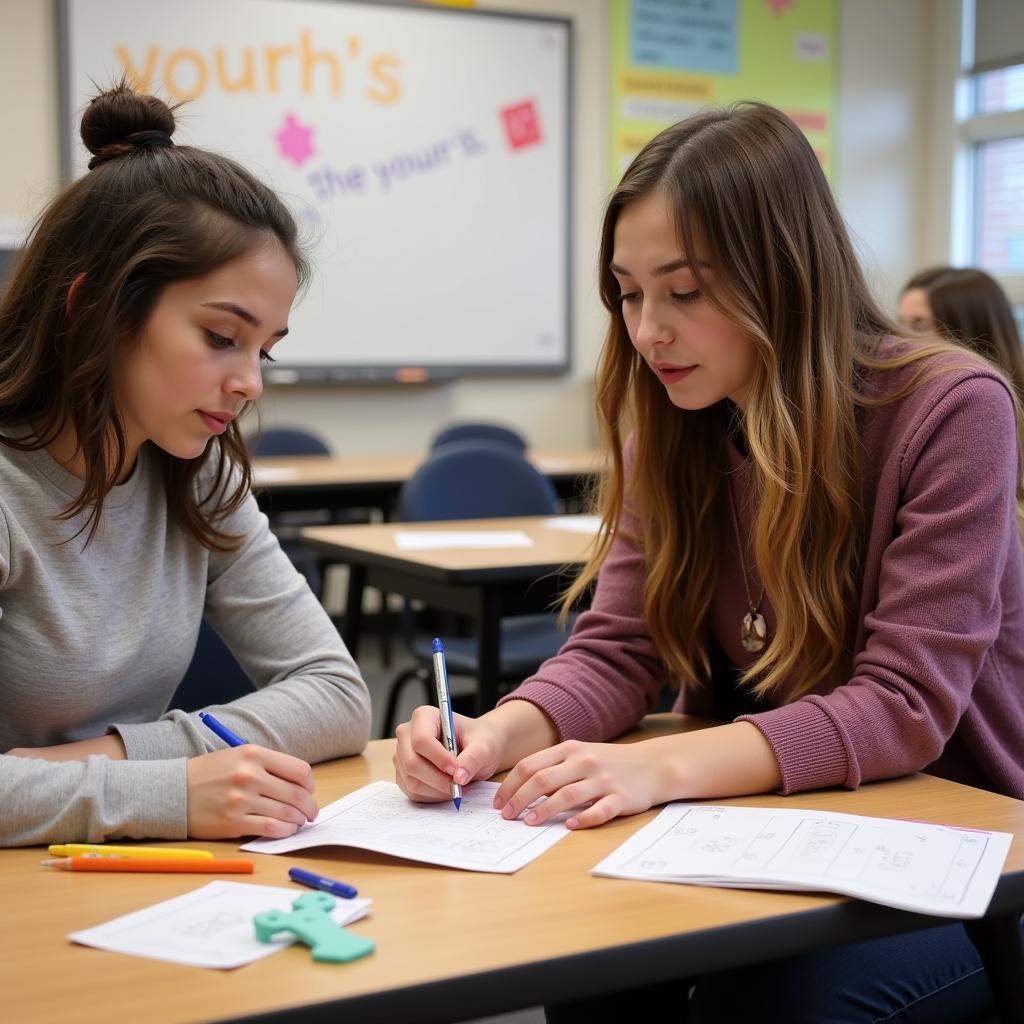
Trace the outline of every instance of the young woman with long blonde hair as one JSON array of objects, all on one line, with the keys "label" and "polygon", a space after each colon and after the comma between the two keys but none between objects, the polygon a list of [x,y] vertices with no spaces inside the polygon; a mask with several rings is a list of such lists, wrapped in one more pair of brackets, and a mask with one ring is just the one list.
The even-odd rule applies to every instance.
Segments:
[{"label": "young woman with long blonde hair", "polygon": [[[1018,523],[1021,496],[1020,431],[1014,393],[996,369],[944,340],[905,340],[871,298],[829,187],[811,147],[793,123],[773,107],[748,103],[695,116],[660,133],[635,159],[608,203],[600,255],[600,289],[611,320],[597,376],[597,411],[610,461],[599,502],[603,525],[594,555],[568,597],[570,602],[596,581],[593,600],[561,652],[482,718],[457,720],[461,753],[456,761],[440,743],[437,711],[423,707],[398,731],[397,782],[414,800],[446,800],[452,776],[460,784],[510,768],[494,806],[533,825],[568,811],[570,828],[586,828],[666,801],[857,785],[923,770],[1024,798],[1024,573]],[[989,997],[979,958],[959,925],[708,978],[649,994],[630,993],[623,1006],[645,1019],[742,1020],[890,1020],[913,1002],[917,1020],[946,1020],[942,1013],[983,1011]],[[678,709],[723,720],[719,727],[627,745],[607,744],[653,708],[663,684],[679,685]],[[562,1008],[552,1019],[586,1018],[592,1007]]]}]

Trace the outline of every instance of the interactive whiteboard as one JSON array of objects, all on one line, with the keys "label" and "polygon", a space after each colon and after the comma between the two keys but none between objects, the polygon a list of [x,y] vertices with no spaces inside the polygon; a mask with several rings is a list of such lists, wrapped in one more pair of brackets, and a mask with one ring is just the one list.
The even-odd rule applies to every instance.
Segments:
[{"label": "interactive whiteboard", "polygon": [[78,139],[78,119],[89,98],[126,71],[140,89],[184,104],[174,140],[210,148],[237,159],[281,192],[311,238],[315,280],[291,316],[291,331],[268,378],[277,381],[417,379],[467,373],[564,372],[569,364],[571,24],[566,20],[380,3],[294,0],[184,0],[158,5],[129,0],[64,0],[61,9],[65,166],[71,177],[86,173],[88,154]]}]

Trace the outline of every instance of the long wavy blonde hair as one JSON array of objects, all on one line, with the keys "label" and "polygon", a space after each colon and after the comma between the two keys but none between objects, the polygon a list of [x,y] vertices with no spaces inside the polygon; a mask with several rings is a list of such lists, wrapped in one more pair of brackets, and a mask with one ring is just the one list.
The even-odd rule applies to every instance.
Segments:
[{"label": "long wavy blonde hair", "polygon": [[[866,371],[901,367],[954,347],[939,341],[910,345],[895,359],[874,355],[879,338],[899,331],[872,299],[820,164],[807,140],[791,120],[773,107],[749,102],[701,113],[662,132],[634,159],[609,202],[603,225],[599,267],[600,292],[611,319],[596,377],[596,412],[609,462],[595,500],[603,525],[589,561],[565,597],[566,610],[589,588],[629,513],[646,560],[644,619],[667,668],[683,685],[700,686],[711,674],[707,618],[716,582],[720,531],[730,527],[724,487],[730,417],[740,416],[753,467],[753,546],[758,572],[777,616],[777,629],[742,679],[758,697],[774,689],[793,700],[845,665],[861,584],[860,446],[857,408],[870,401],[860,388]],[[659,189],[670,198],[683,253],[701,252],[716,271],[713,291],[693,260],[690,267],[706,300],[744,330],[755,350],[755,366],[743,414],[725,401],[695,412],[675,408],[630,341],[617,299],[620,290],[610,270],[617,219],[626,205]],[[635,441],[635,457],[627,480],[622,447],[630,429]]]}]

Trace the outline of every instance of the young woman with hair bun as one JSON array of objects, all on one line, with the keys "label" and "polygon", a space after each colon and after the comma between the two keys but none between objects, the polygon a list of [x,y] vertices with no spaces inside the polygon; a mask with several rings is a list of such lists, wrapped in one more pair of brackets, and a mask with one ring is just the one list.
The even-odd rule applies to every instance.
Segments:
[{"label": "young woman with hair bun", "polygon": [[[94,98],[82,116],[81,136],[92,155],[89,171],[61,192],[42,212],[0,301],[0,752],[0,845],[153,837],[288,836],[317,814],[309,763],[360,751],[369,737],[367,689],[329,618],[281,550],[251,494],[251,472],[237,419],[262,392],[261,365],[287,334],[289,312],[308,271],[291,214],[273,192],[235,162],[206,150],[174,144],[175,116],[163,102],[121,85]],[[192,714],[165,710],[189,663],[203,616],[222,636],[258,690],[214,711],[247,745],[228,749]]]}]

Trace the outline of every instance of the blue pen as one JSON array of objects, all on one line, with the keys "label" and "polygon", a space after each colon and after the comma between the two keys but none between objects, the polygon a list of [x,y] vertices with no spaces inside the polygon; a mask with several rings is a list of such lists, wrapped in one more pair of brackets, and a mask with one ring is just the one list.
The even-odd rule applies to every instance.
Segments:
[{"label": "blue pen", "polygon": [[357,888],[297,867],[293,867],[288,870],[289,879],[312,888],[324,891],[341,898],[351,899],[357,897]]},{"label": "blue pen", "polygon": [[[450,753],[457,758],[459,754],[455,730],[448,683],[443,643],[438,637],[432,641],[432,657],[435,679],[435,683],[440,716],[443,742]],[[462,788],[452,780],[450,788],[452,798],[457,811],[461,808]]]},{"label": "blue pen", "polygon": [[204,712],[199,712],[199,718],[207,727],[231,747],[235,747],[244,745],[248,742],[238,736],[220,722],[211,714]]}]

